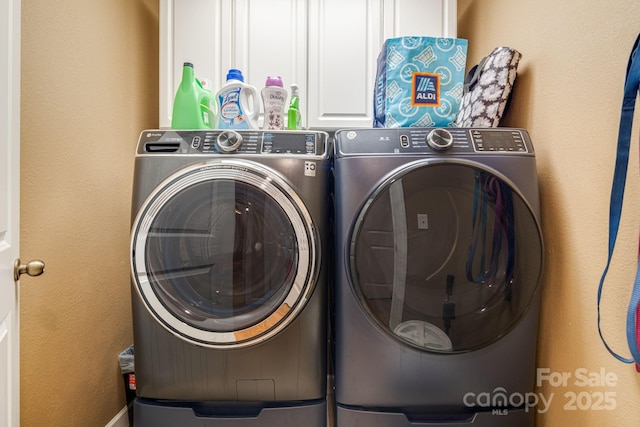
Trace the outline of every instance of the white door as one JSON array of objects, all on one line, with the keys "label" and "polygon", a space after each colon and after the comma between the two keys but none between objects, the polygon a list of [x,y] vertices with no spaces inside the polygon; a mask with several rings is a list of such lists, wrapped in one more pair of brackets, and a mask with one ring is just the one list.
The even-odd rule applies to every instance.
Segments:
[{"label": "white door", "polygon": [[18,285],[14,278],[13,263],[18,256],[19,246],[19,134],[20,61],[20,0],[0,1],[0,59],[0,108],[0,427],[18,427],[20,422],[19,413],[19,298]]}]

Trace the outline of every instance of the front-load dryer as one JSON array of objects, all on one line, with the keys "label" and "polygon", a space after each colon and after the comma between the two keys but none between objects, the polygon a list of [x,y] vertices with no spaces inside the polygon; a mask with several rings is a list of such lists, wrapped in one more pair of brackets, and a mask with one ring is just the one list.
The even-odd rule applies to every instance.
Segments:
[{"label": "front-load dryer", "polygon": [[326,226],[328,222],[328,178],[331,152],[326,132],[292,131],[148,130],[141,133],[137,148],[132,203],[131,262],[132,276],[132,298],[137,396],[133,409],[136,427],[189,426],[238,427],[265,426],[326,426],[327,358],[327,295]]},{"label": "front-load dryer", "polygon": [[399,129],[349,129],[336,132],[334,165],[335,183],[336,269],[335,342],[337,427],[389,427],[470,425],[475,426],[533,426],[536,400],[534,393],[536,343],[543,253],[536,168],[534,150],[527,132],[521,129],[425,129],[403,128]]}]

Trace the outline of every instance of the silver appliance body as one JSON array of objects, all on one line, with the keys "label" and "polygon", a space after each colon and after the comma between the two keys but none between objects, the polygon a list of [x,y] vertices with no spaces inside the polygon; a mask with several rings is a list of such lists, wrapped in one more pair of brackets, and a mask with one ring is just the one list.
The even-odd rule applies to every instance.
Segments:
[{"label": "silver appliance body", "polygon": [[533,400],[540,278],[542,271],[543,251],[535,154],[527,131],[520,129],[437,129],[404,128],[398,129],[349,129],[337,131],[334,154],[336,251],[335,316],[336,338],[334,353],[338,427],[465,426],[533,426],[536,408]]},{"label": "silver appliance body", "polygon": [[327,133],[306,131],[204,131],[149,130],[141,133],[136,155],[132,207],[131,258],[132,280],[132,304],[137,392],[134,410],[135,426],[183,426],[246,427],[268,425],[326,427],[327,259],[328,175],[330,170],[330,150]]}]

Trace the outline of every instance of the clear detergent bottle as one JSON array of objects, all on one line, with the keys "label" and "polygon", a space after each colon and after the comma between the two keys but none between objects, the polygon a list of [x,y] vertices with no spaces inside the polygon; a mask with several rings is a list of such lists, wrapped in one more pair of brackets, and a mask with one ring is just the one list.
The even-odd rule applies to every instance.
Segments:
[{"label": "clear detergent bottle", "polygon": [[182,78],[174,99],[171,126],[174,129],[205,129],[212,128],[216,125],[215,102],[213,94],[210,90],[203,88],[202,84],[195,76],[193,63],[185,62],[183,66]]},{"label": "clear detergent bottle", "polygon": [[222,129],[258,129],[259,101],[255,87],[248,84],[244,83],[244,78],[241,71],[237,69],[230,69],[227,75],[227,80],[225,85],[220,88],[216,95],[216,99],[219,113],[218,115],[217,128]]}]

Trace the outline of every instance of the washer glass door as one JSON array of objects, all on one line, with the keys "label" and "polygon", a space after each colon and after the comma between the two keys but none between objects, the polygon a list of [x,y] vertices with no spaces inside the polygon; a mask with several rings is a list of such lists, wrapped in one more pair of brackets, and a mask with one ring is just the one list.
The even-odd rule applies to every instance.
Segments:
[{"label": "washer glass door", "polygon": [[212,347],[237,347],[261,342],[284,328],[302,308],[315,284],[317,259],[315,228],[308,212],[292,188],[281,178],[260,165],[244,161],[221,161],[197,165],[180,171],[160,184],[143,205],[134,224],[132,240],[132,269],[137,290],[151,314],[165,327],[185,340]]},{"label": "washer glass door", "polygon": [[534,298],[542,271],[543,248],[539,224],[529,204],[507,179],[485,166],[469,161],[425,162],[418,161],[398,170],[381,184],[365,204],[356,221],[351,236],[350,263],[351,279],[360,302],[372,318],[387,332],[403,342],[423,350],[442,352],[463,352],[486,346],[509,332],[526,313]]}]

